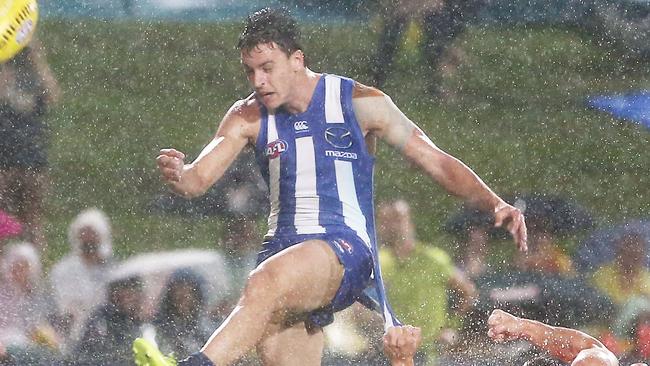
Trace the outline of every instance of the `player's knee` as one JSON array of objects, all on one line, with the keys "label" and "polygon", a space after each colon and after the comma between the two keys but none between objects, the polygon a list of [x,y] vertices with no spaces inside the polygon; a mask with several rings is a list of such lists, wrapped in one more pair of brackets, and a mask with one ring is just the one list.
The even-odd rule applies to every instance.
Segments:
[{"label": "player's knee", "polygon": [[280,283],[282,282],[274,273],[272,268],[262,266],[250,273],[246,283],[243,300],[244,302],[253,301],[263,301],[268,303],[272,307],[277,303],[282,294]]}]

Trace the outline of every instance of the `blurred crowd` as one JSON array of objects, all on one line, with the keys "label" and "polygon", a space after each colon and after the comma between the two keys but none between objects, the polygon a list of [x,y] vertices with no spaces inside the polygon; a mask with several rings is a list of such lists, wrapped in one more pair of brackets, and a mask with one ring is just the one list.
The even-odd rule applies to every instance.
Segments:
[{"label": "blurred crowd", "polygon": [[[520,344],[508,347],[493,344],[486,338],[486,318],[493,308],[502,308],[521,316],[556,325],[582,329],[596,336],[623,360],[646,361],[650,358],[650,274],[647,255],[650,233],[650,220],[633,221],[611,228],[595,228],[591,217],[578,205],[565,198],[542,194],[529,194],[511,198],[526,212],[529,231],[529,253],[511,252],[505,243],[507,234],[494,226],[489,215],[466,207],[450,218],[444,229],[450,234],[427,240],[418,238],[409,203],[403,200],[380,202],[376,210],[381,265],[390,300],[400,320],[422,327],[423,345],[415,361],[419,365],[471,365],[480,360],[493,365],[519,365],[535,351]],[[43,272],[38,246],[20,239],[20,225],[14,217],[5,213],[0,220],[1,243],[0,268],[0,365],[132,365],[131,342],[137,337],[154,338],[164,352],[184,356],[199,348],[235,305],[253,263],[261,236],[255,219],[244,215],[223,217],[228,223],[224,236],[212,250],[186,250],[140,254],[120,261],[113,257],[111,220],[100,209],[90,208],[80,212],[68,226],[69,253]],[[327,344],[324,365],[387,365],[380,342],[384,323],[379,315],[358,304],[336,315],[336,322],[325,329]],[[241,361],[240,365],[256,365],[260,363],[253,355]],[[578,231],[585,239],[574,243]]]},{"label": "blurred crowd", "polygon": [[[191,210],[206,214],[214,208],[238,213],[227,216],[224,234],[212,250],[150,253],[118,261],[113,255],[111,220],[98,208],[83,209],[68,226],[69,253],[45,271],[40,260],[46,244],[42,226],[42,198],[46,192],[46,129],[42,120],[47,108],[59,99],[60,90],[35,39],[32,45],[0,70],[0,365],[132,365],[131,342],[137,337],[155,339],[162,351],[183,357],[199,349],[234,307],[255,260],[261,237],[254,212],[262,212],[258,181],[249,184],[251,162],[242,163],[245,168],[232,170],[236,184],[216,190],[224,202],[211,201],[210,196],[191,207],[171,196],[162,197],[153,206],[169,213]],[[515,365],[535,351],[520,345],[498,348],[487,340],[487,316],[494,307],[554,325],[578,328],[596,336],[622,359],[637,362],[650,360],[650,278],[649,263],[650,219],[628,222],[612,228],[597,228],[585,209],[565,198],[547,194],[531,194],[509,197],[526,215],[529,233],[529,251],[512,253],[505,244],[506,233],[494,227],[490,216],[467,206],[449,219],[441,238],[419,238],[409,203],[403,200],[380,202],[376,209],[381,266],[391,302],[400,320],[422,328],[423,346],[416,359],[417,365]],[[481,1],[431,1],[385,0],[376,58],[371,71],[376,86],[385,84],[404,32],[411,23],[421,23],[423,56],[432,66],[431,93],[441,94],[439,79],[462,61],[461,53],[449,46],[480,7]],[[326,328],[327,346],[324,365],[388,365],[382,353],[383,322],[380,316],[358,304],[338,314],[334,324]],[[260,364],[252,354],[239,364],[254,365]],[[576,233],[587,238],[578,242]]]}]

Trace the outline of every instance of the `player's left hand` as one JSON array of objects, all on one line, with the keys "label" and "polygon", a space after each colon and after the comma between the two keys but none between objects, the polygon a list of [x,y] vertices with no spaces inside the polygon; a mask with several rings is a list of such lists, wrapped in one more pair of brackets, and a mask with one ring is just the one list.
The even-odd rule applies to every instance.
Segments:
[{"label": "player's left hand", "polygon": [[496,208],[494,213],[495,221],[495,227],[501,227],[505,225],[505,228],[509,231],[518,247],[520,251],[527,251],[527,230],[523,213],[517,208],[504,202]]},{"label": "player's left hand", "polygon": [[407,325],[402,326],[394,326],[389,328],[384,335],[383,340],[385,353],[391,361],[393,365],[411,361],[421,343],[421,332],[420,328]]}]

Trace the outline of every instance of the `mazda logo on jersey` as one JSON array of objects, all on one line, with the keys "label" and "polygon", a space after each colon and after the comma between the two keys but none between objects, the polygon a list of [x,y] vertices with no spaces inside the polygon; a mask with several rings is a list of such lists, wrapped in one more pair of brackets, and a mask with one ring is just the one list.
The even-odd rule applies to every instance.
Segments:
[{"label": "mazda logo on jersey", "polygon": [[269,159],[273,159],[277,158],[280,154],[286,151],[288,146],[286,142],[282,140],[276,140],[266,145],[265,154]]},{"label": "mazda logo on jersey", "polygon": [[353,143],[351,133],[348,129],[340,127],[328,127],[325,132],[325,138],[328,143],[334,147],[346,149],[351,147]]}]

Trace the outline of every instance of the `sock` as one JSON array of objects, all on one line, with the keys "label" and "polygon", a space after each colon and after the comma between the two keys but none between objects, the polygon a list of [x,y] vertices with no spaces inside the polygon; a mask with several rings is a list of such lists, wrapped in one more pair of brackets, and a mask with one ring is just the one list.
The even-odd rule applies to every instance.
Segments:
[{"label": "sock", "polygon": [[202,352],[198,352],[191,355],[187,358],[179,362],[176,366],[215,366],[211,360]]}]

